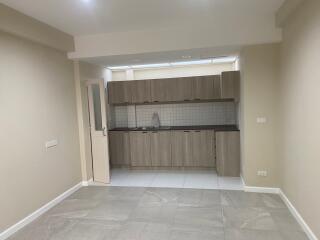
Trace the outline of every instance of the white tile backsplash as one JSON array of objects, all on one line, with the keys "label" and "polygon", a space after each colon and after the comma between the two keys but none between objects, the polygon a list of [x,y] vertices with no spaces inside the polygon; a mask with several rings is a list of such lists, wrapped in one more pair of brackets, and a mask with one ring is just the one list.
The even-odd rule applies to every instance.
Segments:
[{"label": "white tile backsplash", "polygon": [[115,120],[115,127],[138,127],[151,126],[152,116],[155,111],[159,114],[161,126],[172,126],[195,125],[223,125],[236,124],[236,105],[232,102],[209,102],[205,103],[192,103],[170,104],[146,105],[115,106],[113,113],[115,116],[111,117]]}]

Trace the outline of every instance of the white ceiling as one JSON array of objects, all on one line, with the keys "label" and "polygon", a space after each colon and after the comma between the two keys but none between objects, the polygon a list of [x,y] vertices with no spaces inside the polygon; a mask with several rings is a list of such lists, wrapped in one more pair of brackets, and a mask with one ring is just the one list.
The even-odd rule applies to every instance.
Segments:
[{"label": "white ceiling", "polygon": [[189,26],[195,22],[202,24],[221,24],[231,18],[241,22],[241,20],[255,17],[262,18],[269,18],[272,22],[275,14],[285,0],[0,0],[0,2],[41,21],[57,28],[65,32],[76,36],[116,32],[127,31],[131,31],[178,26]]}]

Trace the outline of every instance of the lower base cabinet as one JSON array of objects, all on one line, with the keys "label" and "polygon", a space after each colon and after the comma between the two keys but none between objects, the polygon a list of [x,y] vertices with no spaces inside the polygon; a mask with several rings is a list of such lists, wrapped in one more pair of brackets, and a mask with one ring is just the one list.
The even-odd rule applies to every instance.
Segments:
[{"label": "lower base cabinet", "polygon": [[171,137],[172,135],[172,165],[176,167],[215,167],[215,142],[214,138],[215,138],[214,130],[200,130],[198,131],[173,131]]},{"label": "lower base cabinet", "polygon": [[193,162],[192,145],[192,138],[191,131],[172,131],[171,133],[172,149],[172,166],[175,167],[183,167],[194,166]]},{"label": "lower base cabinet", "polygon": [[109,140],[111,164],[115,166],[148,167],[161,167],[212,168],[216,167],[217,171],[220,176],[239,176],[240,172],[240,131],[215,132],[214,130],[175,130],[173,131],[139,131],[121,132],[113,131],[109,132]]},{"label": "lower base cabinet", "polygon": [[109,143],[110,153],[111,165],[114,166],[130,166],[131,161],[130,160],[130,149],[129,132],[118,132],[114,131],[116,132],[109,132]]},{"label": "lower base cabinet", "polygon": [[231,131],[227,132],[216,132],[216,151],[217,165],[217,169],[218,175],[222,176],[239,177],[240,175],[240,131]]},{"label": "lower base cabinet", "polygon": [[154,167],[171,167],[172,165],[171,150],[171,139],[170,132],[168,131],[158,131],[154,132],[149,132],[150,136],[151,160],[151,165]]},{"label": "lower base cabinet", "polygon": [[152,165],[151,160],[150,138],[150,136],[149,132],[147,132],[133,131],[129,133],[130,141],[130,148],[131,166],[134,167],[149,167]]},{"label": "lower base cabinet", "polygon": [[192,136],[193,166],[202,167],[215,167],[215,144],[215,134],[214,130],[201,130],[199,131],[192,131]]}]

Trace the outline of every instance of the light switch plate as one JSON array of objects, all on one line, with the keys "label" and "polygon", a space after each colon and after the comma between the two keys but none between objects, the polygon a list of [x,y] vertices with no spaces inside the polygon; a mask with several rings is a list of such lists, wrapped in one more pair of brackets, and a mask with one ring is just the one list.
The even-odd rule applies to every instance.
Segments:
[{"label": "light switch plate", "polygon": [[48,148],[46,149],[54,147],[58,145],[58,140],[50,140],[52,141],[48,141],[45,143],[45,147]]},{"label": "light switch plate", "polygon": [[257,175],[263,177],[267,177],[267,171],[265,170],[259,170],[258,172],[257,170]]}]

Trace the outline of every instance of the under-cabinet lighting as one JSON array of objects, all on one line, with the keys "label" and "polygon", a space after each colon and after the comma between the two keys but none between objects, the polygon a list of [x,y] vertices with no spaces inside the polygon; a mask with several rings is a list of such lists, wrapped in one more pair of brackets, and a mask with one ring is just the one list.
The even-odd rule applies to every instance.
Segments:
[{"label": "under-cabinet lighting", "polygon": [[200,60],[196,60],[184,61],[167,63],[149,64],[134,65],[124,66],[115,66],[107,67],[108,69],[113,70],[118,70],[137,69],[155,68],[168,67],[181,66],[200,65],[210,64],[229,63],[234,63],[237,59],[237,57],[233,56],[229,56],[231,57],[220,57],[208,59]]},{"label": "under-cabinet lighting", "polygon": [[113,70],[124,70],[132,68],[129,66],[111,66],[113,67],[108,67],[108,69]]},{"label": "under-cabinet lighting", "polygon": [[197,65],[208,64],[212,63],[212,60],[210,59],[208,60],[199,60],[191,61],[175,62],[171,63],[172,66],[177,66],[192,65]]},{"label": "under-cabinet lighting", "polygon": [[166,67],[170,67],[170,64],[168,63],[162,63],[158,64],[150,64],[136,65],[132,65],[131,67],[132,69],[147,68],[155,68]]}]

